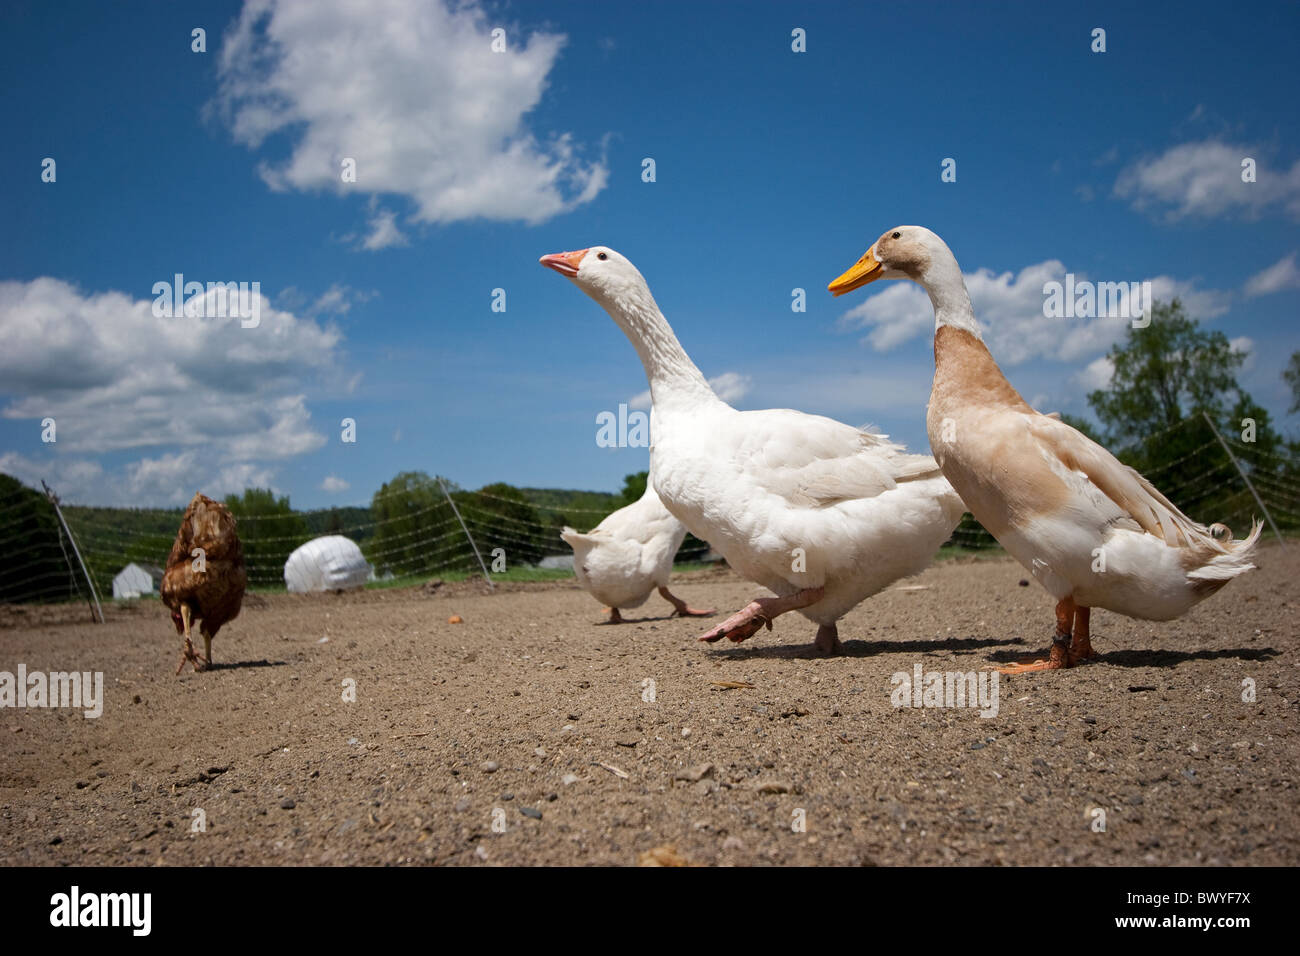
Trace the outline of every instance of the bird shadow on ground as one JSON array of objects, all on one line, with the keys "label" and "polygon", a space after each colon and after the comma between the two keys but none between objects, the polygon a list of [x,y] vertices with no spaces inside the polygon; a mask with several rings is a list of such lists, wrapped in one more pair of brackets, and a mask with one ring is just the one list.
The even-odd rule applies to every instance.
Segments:
[{"label": "bird shadow on ground", "polygon": [[[686,619],[674,613],[669,613],[658,616],[647,616],[634,618],[624,617],[618,623],[607,620],[599,621],[595,622],[597,626],[616,626],[624,624],[657,623],[677,619]],[[708,616],[691,616],[692,619],[704,620]]]},{"label": "bird shadow on ground", "polygon": [[[1280,652],[1273,648],[1234,648],[1218,650],[1181,651],[1163,649],[1153,650],[1117,650],[1097,655],[1092,662],[1124,667],[1137,668],[1153,667],[1160,668],[1172,668],[1191,661],[1230,659],[1264,662],[1279,656]],[[993,658],[1012,659],[1006,655],[993,654]]]},{"label": "bird shadow on ground", "polygon": [[[969,652],[990,646],[1025,645],[1024,639],[984,638],[948,638],[939,640],[883,640],[879,641],[851,640],[842,641],[842,653],[833,656],[853,658],[858,657],[865,658],[887,653],[929,654],[940,651]],[[761,645],[725,647],[714,647],[713,652],[716,657],[738,659],[757,658],[812,659],[825,657],[810,643],[795,645]]]},{"label": "bird shadow on ground", "polygon": [[214,662],[207,670],[213,671],[222,670],[235,670],[239,669],[284,666],[288,665],[286,661],[270,661],[265,659],[225,662]]}]

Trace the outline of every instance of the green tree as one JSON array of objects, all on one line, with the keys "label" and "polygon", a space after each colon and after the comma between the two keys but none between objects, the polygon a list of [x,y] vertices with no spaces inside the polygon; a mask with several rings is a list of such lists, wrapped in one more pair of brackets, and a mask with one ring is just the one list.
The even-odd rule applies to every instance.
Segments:
[{"label": "green tree", "polygon": [[621,507],[635,503],[644,495],[648,480],[648,471],[642,471],[625,476],[621,496]]},{"label": "green tree", "polygon": [[387,572],[400,576],[423,574],[446,565],[452,558],[465,550],[464,536],[438,484],[423,471],[401,472],[373,494],[371,510],[376,528],[364,549],[367,558],[380,574]]},{"label": "green tree", "polygon": [[1287,414],[1293,414],[1300,411],[1300,350],[1292,353],[1289,363],[1283,373],[1283,378],[1289,385],[1292,391],[1292,404]]},{"label": "green tree", "polygon": [[481,487],[477,492],[459,492],[453,495],[465,521],[485,562],[490,562],[489,554],[497,547],[505,549],[508,565],[535,564],[545,555],[560,553],[565,547],[562,541],[540,522],[536,509],[521,490],[506,483],[498,482]]},{"label": "green tree", "polygon": [[301,515],[293,511],[288,495],[277,498],[272,489],[246,488],[242,496],[228,495],[224,502],[236,518],[250,585],[256,587],[272,586],[283,583],[283,567],[289,555],[311,536],[306,522]]},{"label": "green tree", "polygon": [[1267,412],[1240,387],[1235,377],[1247,356],[1233,349],[1223,332],[1201,328],[1176,299],[1169,303],[1153,303],[1149,327],[1129,329],[1126,340],[1113,346],[1108,355],[1115,369],[1109,387],[1090,393],[1088,402],[1105,428],[1105,444],[1124,461],[1152,480],[1168,498],[1202,519],[1248,526],[1256,507],[1206,419],[1210,419],[1221,436],[1238,444],[1238,458],[1247,469],[1274,470],[1268,455],[1283,447]]},{"label": "green tree", "polygon": [[1087,420],[1066,414],[1062,413],[1060,417],[1063,422],[1074,428],[1092,440],[1104,445],[1104,439],[1091,424]]},{"label": "green tree", "polygon": [[[1225,420],[1233,392],[1239,391],[1235,376],[1246,355],[1235,351],[1221,331],[1207,331],[1186,315],[1179,299],[1169,303],[1153,303],[1149,327],[1129,329],[1126,341],[1114,345],[1108,354],[1114,369],[1110,385],[1087,396],[1090,405],[1106,429],[1108,442],[1119,447],[1135,446],[1134,461],[1162,465],[1189,448],[1186,431],[1178,427],[1191,416],[1207,413],[1217,421]],[[1203,432],[1193,437],[1192,445],[1211,436]]]},{"label": "green tree", "polygon": [[28,488],[11,476],[0,473],[0,603],[41,602],[58,601],[77,597],[78,593],[60,543],[60,530],[53,507],[44,494]]}]

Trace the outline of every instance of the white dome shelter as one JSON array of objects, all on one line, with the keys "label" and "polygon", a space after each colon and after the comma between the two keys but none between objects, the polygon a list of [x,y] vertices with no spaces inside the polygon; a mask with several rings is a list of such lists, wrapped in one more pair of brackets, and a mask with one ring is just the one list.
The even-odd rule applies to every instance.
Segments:
[{"label": "white dome shelter", "polygon": [[145,594],[156,593],[163,576],[163,569],[154,565],[129,563],[113,578],[112,587],[114,599],[133,599]]},{"label": "white dome shelter", "polygon": [[370,575],[370,567],[356,543],[341,535],[329,535],[312,539],[294,551],[286,561],[283,575],[289,592],[303,592],[350,589],[364,586]]}]

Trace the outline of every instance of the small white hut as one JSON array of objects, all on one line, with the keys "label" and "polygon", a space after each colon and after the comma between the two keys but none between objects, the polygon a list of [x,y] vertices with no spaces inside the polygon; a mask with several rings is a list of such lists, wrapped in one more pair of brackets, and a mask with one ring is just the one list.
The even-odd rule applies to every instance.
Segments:
[{"label": "small white hut", "polygon": [[294,551],[287,560],[284,569],[284,578],[289,592],[303,592],[350,589],[364,586],[372,571],[357,543],[341,535],[329,535],[312,539]]},{"label": "small white hut", "polygon": [[113,598],[117,600],[137,598],[144,594],[157,593],[164,574],[162,567],[132,563],[127,565],[113,578],[112,587]]}]

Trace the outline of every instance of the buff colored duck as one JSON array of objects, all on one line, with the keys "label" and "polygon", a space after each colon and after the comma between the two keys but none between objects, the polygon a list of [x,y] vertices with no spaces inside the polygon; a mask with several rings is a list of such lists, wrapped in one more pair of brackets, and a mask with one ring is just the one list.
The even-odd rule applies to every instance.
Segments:
[{"label": "buff colored duck", "polygon": [[900,226],[883,234],[852,267],[831,283],[828,290],[837,297],[880,279],[911,279],[926,289],[935,311],[935,371],[926,425],[935,460],[972,513],[1057,601],[1054,640],[1047,658],[1003,669],[1007,673],[1065,668],[1094,655],[1090,638],[1090,610],[1096,606],[1139,619],[1172,620],[1255,566],[1250,562],[1262,528],[1256,521],[1247,539],[1234,541],[1223,524],[1204,526],[1186,516],[1141,475],[1058,417],[1037,413],[1007,381],[983,341],[957,260],[942,239],[924,226]]}]

